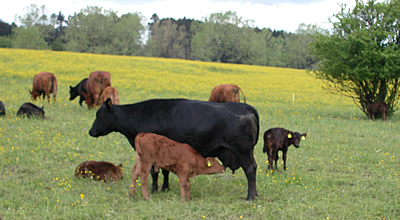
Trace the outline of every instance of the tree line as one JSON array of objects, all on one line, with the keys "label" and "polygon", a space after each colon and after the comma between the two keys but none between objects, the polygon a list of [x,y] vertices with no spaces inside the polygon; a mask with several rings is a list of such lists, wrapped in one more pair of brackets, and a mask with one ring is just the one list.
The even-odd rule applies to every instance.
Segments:
[{"label": "tree line", "polygon": [[42,49],[49,49],[57,51],[67,51],[104,54],[173,58],[228,63],[283,67],[302,69],[311,69],[318,61],[308,48],[308,43],[313,41],[312,36],[316,33],[326,33],[328,32],[313,25],[302,24],[295,33],[273,30],[266,28],[261,29],[254,27],[251,20],[244,20],[234,12],[215,13],[201,21],[184,18],[176,20],[172,18],[165,18],[161,19],[154,13],[147,25],[144,17],[139,13],[129,13],[118,16],[116,12],[94,6],[90,6],[66,18],[61,12],[49,14],[44,6],[38,7],[33,4],[26,8],[26,14],[18,16],[19,26],[14,23],[8,24],[0,20],[0,47],[7,48]]}]

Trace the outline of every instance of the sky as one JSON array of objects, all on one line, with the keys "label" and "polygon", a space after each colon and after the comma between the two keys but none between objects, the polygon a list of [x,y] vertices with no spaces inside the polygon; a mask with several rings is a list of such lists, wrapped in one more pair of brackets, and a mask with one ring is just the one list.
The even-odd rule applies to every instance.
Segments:
[{"label": "sky", "polygon": [[53,13],[62,12],[67,19],[69,15],[77,13],[89,6],[97,6],[107,10],[111,9],[112,11],[117,12],[120,17],[123,14],[140,12],[146,19],[144,24],[150,21],[151,16],[156,13],[160,19],[167,18],[171,18],[178,19],[182,18],[193,19],[202,21],[213,13],[224,13],[228,11],[236,12],[236,14],[244,20],[254,20],[253,26],[261,28],[270,28],[273,30],[283,30],[289,32],[295,32],[301,23],[316,25],[323,28],[329,29],[333,26],[329,23],[328,18],[340,11],[340,4],[346,4],[348,8],[353,8],[355,4],[355,0],[198,0],[194,1],[188,0],[65,0],[61,1],[49,0],[11,0],[7,5],[0,8],[0,19],[4,22],[11,24],[13,22],[18,23],[17,17],[26,14],[26,8],[35,3],[39,7],[43,5],[46,7],[49,16]]}]

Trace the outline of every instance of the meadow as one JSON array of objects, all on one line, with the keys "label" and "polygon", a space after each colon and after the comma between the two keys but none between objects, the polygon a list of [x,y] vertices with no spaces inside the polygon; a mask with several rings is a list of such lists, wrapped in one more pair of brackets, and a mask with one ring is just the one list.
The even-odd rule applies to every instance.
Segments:
[{"label": "meadow", "polygon": [[[400,160],[400,128],[398,111],[387,121],[369,120],[351,100],[343,96],[329,93],[322,89],[323,83],[304,70],[190,61],[185,60],[116,56],[60,52],[7,49],[0,49],[0,99],[5,104],[7,116],[0,118],[0,219],[396,219],[400,218]],[[180,200],[179,182],[173,173],[170,179],[171,191],[150,194],[150,201],[144,201],[140,184],[133,199],[128,195],[132,167],[135,161],[135,152],[125,137],[116,132],[99,138],[89,137],[88,132],[95,118],[96,110],[88,110],[85,104],[80,108],[77,99],[69,102],[69,85],[74,86],[95,70],[110,71],[112,85],[119,90],[121,105],[154,98],[185,98],[207,101],[213,87],[219,84],[230,83],[239,85],[246,95],[247,102],[258,110],[260,117],[260,137],[255,150],[255,157],[258,165],[257,180],[258,199],[249,202],[245,200],[247,193],[247,180],[241,168],[233,174],[228,168],[224,174],[201,176],[191,179],[193,200],[185,203]],[[268,160],[266,155],[262,153],[264,132],[271,127],[282,127],[308,135],[299,148],[289,147],[287,163],[288,170],[284,171],[279,159],[278,170],[272,174],[267,171]],[[123,165],[124,180],[107,183],[75,178],[74,170],[77,165],[86,160],[102,160]],[[42,71],[53,72],[57,77],[59,86],[56,105],[42,100],[32,101],[28,90],[32,88],[33,76]],[[25,101],[44,107],[47,120],[18,118],[16,112]]]}]

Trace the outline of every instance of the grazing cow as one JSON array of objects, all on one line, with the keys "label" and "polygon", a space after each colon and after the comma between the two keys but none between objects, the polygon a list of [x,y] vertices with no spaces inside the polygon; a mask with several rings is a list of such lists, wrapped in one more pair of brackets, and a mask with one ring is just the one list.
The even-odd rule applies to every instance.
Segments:
[{"label": "grazing cow", "polygon": [[96,180],[102,180],[106,182],[111,180],[112,181],[116,181],[116,182],[123,178],[123,174],[121,169],[122,167],[122,163],[117,166],[109,162],[101,161],[100,162],[96,161],[86,161],[77,166],[75,170],[75,176],[78,177],[82,176],[84,178],[88,177],[92,178]]},{"label": "grazing cow", "polygon": [[283,128],[271,128],[264,133],[264,142],[263,153],[267,153],[269,162],[268,169],[273,169],[273,162],[275,159],[275,168],[277,168],[277,162],[279,158],[278,151],[282,151],[283,157],[284,166],[284,170],[286,170],[286,158],[288,147],[293,144],[297,149],[299,146],[300,140],[304,140],[307,135],[306,133],[300,134],[297,132],[292,132]]},{"label": "grazing cow", "polygon": [[387,105],[383,102],[379,102],[375,103],[371,102],[367,102],[367,108],[368,118],[371,119],[375,119],[375,115],[378,114],[380,114],[382,118],[382,120],[386,120],[388,116],[387,115]]},{"label": "grazing cow", "polygon": [[17,116],[21,116],[22,117],[26,115],[29,119],[32,115],[33,116],[39,117],[43,119],[45,118],[44,106],[41,107],[41,108],[31,103],[27,102],[22,105],[21,106],[17,112]]},{"label": "grazing cow", "polygon": [[180,143],[163,136],[151,133],[138,133],[135,138],[136,154],[136,162],[132,170],[132,177],[130,190],[130,194],[134,197],[136,181],[140,175],[142,185],[142,189],[145,201],[149,199],[149,196],[147,188],[148,176],[153,165],[156,172],[160,168],[174,173],[178,176],[181,188],[181,199],[184,201],[191,199],[190,190],[190,181],[189,179],[201,174],[208,174],[223,173],[225,169],[225,166],[219,164],[217,160],[211,157],[205,158],[200,155],[197,151],[187,144]]},{"label": "grazing cow", "polygon": [[0,101],[0,116],[5,116],[6,114],[6,110],[4,105],[2,101]]},{"label": "grazing cow", "polygon": [[40,72],[34,76],[33,82],[33,86],[32,91],[30,89],[29,91],[33,100],[36,100],[37,97],[44,96],[42,97],[44,100],[46,95],[49,103],[50,103],[50,93],[53,93],[53,98],[54,104],[56,103],[56,99],[57,89],[58,89],[56,76],[52,73],[46,72]]},{"label": "grazing cow", "polygon": [[236,85],[232,84],[224,84],[216,86],[212,91],[209,100],[209,102],[240,102],[240,98],[239,91],[241,92],[244,100],[244,103],[246,103],[246,99],[244,94],[242,90]]},{"label": "grazing cow", "polygon": [[84,94],[87,94],[87,87],[86,83],[88,79],[89,78],[86,78],[84,79],[74,87],[70,86],[70,99],[68,100],[74,100],[77,96],[81,97],[79,98],[79,102],[80,106],[82,106],[82,102],[86,99],[85,98]]},{"label": "grazing cow", "polygon": [[107,86],[111,86],[111,77],[109,72],[101,71],[96,71],[91,73],[87,81],[87,93],[83,93],[85,97],[85,101],[88,106],[89,109],[93,108],[95,105],[98,106],[100,101],[99,99],[103,91]]},{"label": "grazing cow", "polygon": [[[259,117],[257,111],[252,106],[242,103],[219,103],[200,101],[181,99],[161,99],[149,100],[138,103],[127,105],[113,105],[109,98],[97,111],[96,118],[88,134],[94,137],[104,136],[114,131],[119,132],[126,136],[132,147],[136,150],[134,140],[136,135],[141,132],[154,133],[165,136],[171,139],[179,142],[188,144],[204,157],[218,157],[225,167],[229,167],[233,171],[242,166],[248,181],[248,189],[247,200],[255,199],[257,194],[256,187],[256,172],[257,166],[254,156],[254,147],[258,141],[259,129]],[[169,189],[168,176],[168,171],[163,170],[164,178],[164,182],[162,189]],[[158,175],[153,175],[153,191],[157,190],[157,181]]]},{"label": "grazing cow", "polygon": [[101,95],[100,99],[101,105],[109,98],[110,98],[113,104],[119,105],[119,95],[118,91],[115,87],[109,86],[105,88]]}]

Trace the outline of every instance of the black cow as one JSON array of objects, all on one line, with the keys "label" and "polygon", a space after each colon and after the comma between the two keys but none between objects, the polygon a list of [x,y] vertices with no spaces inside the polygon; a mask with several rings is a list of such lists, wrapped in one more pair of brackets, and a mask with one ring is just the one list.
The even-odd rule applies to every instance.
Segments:
[{"label": "black cow", "polygon": [[0,101],[0,116],[5,116],[6,114],[6,110],[4,105],[2,101]]},{"label": "black cow", "polygon": [[297,149],[299,146],[300,140],[304,139],[307,135],[306,133],[302,134],[295,132],[290,131],[283,128],[272,128],[267,130],[264,134],[263,139],[264,137],[264,142],[263,153],[267,153],[269,162],[268,169],[273,169],[273,162],[275,159],[275,168],[277,168],[277,162],[279,158],[278,151],[282,151],[282,157],[284,164],[284,170],[286,170],[286,158],[288,147],[293,144]]},{"label": "black cow", "polygon": [[87,94],[87,86],[86,81],[87,83],[88,78],[86,78],[84,79],[74,87],[70,86],[70,99],[68,100],[73,100],[78,96],[80,96],[79,101],[80,106],[82,106],[82,102],[86,99],[85,98],[84,94]]},{"label": "black cow", "polygon": [[[156,133],[167,137],[179,142],[188,144],[198,151],[204,157],[218,157],[222,162],[225,167],[229,167],[233,172],[241,166],[247,176],[248,184],[248,191],[247,200],[255,199],[257,194],[256,187],[256,172],[257,166],[254,156],[254,147],[258,141],[259,129],[259,117],[257,111],[252,106],[242,103],[218,103],[180,99],[163,99],[149,100],[134,104],[126,105],[112,105],[111,99],[107,99],[105,103],[100,107],[96,114],[96,118],[89,132],[90,135],[94,137],[104,136],[114,131],[119,132],[126,136],[133,148],[135,149],[135,136],[140,132]],[[168,171],[163,170],[164,178],[163,190],[169,188],[168,177]],[[153,176],[153,189],[157,190],[157,176]]]},{"label": "black cow", "polygon": [[44,109],[43,105],[41,108],[29,102],[26,102],[20,107],[17,113],[17,116],[25,116],[25,115],[29,118],[32,116],[36,116],[41,118],[44,119],[45,115]]}]

